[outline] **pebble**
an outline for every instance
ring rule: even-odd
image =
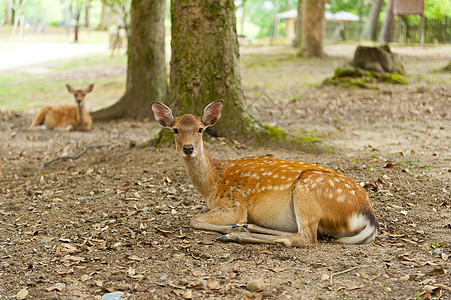
[[[435,249],[432,253],[432,255],[439,255],[443,252],[439,249]]]
[[[51,241],[55,238],[51,237],[43,237],[41,241],[41,243],[46,243]]]
[[[259,292],[264,290],[266,286],[265,281],[264,283],[263,279],[256,279],[251,281],[247,284],[247,286],[248,290],[252,292]]]
[[[104,294],[101,299],[102,300],[121,300],[124,295],[124,293],[122,292],[112,292],[114,293],[110,293]]]

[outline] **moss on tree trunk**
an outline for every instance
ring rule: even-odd
[[[441,69],[442,72],[451,72],[451,61],[449,64]]]
[[[405,73],[403,64],[401,62],[394,53],[392,53],[388,45],[377,47],[358,46],[356,50],[353,61],[345,64],[341,67],[337,68],[333,77],[324,81],[325,84],[343,84],[347,86],[356,86],[365,88],[369,87],[373,88],[377,88],[374,84],[375,79],[380,82],[403,84],[407,84],[407,79],[403,76]]]
[[[171,30],[172,34],[171,46],[172,50],[170,80],[170,104],[179,115],[186,113],[201,114],[205,106],[212,101],[222,99],[225,105],[221,119],[218,124],[209,129],[209,133],[216,136],[224,136],[230,139],[242,139],[255,132],[264,131],[264,127],[244,110],[239,63],[239,48],[237,39],[234,3],[232,0],[220,1],[216,0],[212,1],[200,0],[191,1],[173,0],[171,6],[172,26]]]
[[[163,101],[166,99],[167,87],[167,77],[165,61],[164,34],[164,22],[165,0],[133,0],[131,4],[131,18],[128,39],[128,56],[127,73],[126,92],[118,102],[111,106],[93,113],[92,115],[94,120],[108,119],[113,119],[125,117],[138,118],[153,118],[153,115],[150,104],[153,101]]]
[[[239,48],[236,29],[235,9],[234,0],[172,0],[171,5],[172,32],[171,47],[172,51],[171,60],[169,106],[174,109],[176,116],[188,113],[200,115],[207,104],[215,100],[221,99],[225,102],[221,118],[215,126],[208,128],[208,132],[214,136],[222,136],[232,140],[262,143],[272,142],[292,144],[293,140],[298,144],[311,144],[310,141],[291,137],[283,131],[271,127],[265,126],[258,120],[246,112],[244,108],[239,63]],[[160,139],[166,135],[160,134]]]

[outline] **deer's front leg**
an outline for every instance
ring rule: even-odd
[[[245,223],[247,220],[247,214],[245,210],[234,207],[235,208],[216,208],[208,212],[197,215],[192,218],[190,225],[193,228],[202,230],[215,231],[225,234],[227,234],[238,230],[242,230],[246,231],[242,225],[240,229],[236,224],[241,223]]]

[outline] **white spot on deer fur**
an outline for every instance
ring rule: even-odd
[[[337,193],[341,193],[342,191],[342,189],[337,189]]]
[[[338,203],[339,202],[343,202],[345,199],[346,198],[342,195],[340,196],[336,199]]]
[[[355,195],[355,190],[351,190],[351,194],[354,195]]]
[[[285,176],[281,176],[281,179],[285,179],[286,177]]]
[[[319,174],[324,174],[322,172],[318,171],[313,171],[314,173]]]
[[[272,190],[273,188],[273,186],[268,186],[268,188],[267,186],[268,190]]]
[[[260,185],[260,183],[257,183],[256,186],[257,189]]]
[[[318,195],[320,195],[321,194],[321,190],[319,188],[317,191]]]
[[[346,188],[350,188],[350,185],[349,184],[345,184]]]
[[[334,177],[334,180],[337,182],[339,182],[339,179],[336,177]]]
[[[315,188],[316,187],[316,183],[315,183],[311,185],[311,188]]]
[[[332,199],[333,197],[333,193],[329,193],[329,199]]]
[[[266,186],[264,186],[260,189],[263,191],[267,190],[266,189]]]
[[[321,182],[323,178],[322,177],[318,177],[315,181],[317,182]]]
[[[334,187],[334,183],[330,178],[328,181],[332,187]]]
[[[272,176],[274,177],[272,178],[278,178],[278,175],[276,174]]]
[[[284,165],[279,166],[283,168],[285,167],[288,167],[288,165],[284,164]]]

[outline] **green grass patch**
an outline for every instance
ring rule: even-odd
[[[17,111],[24,111],[41,107],[45,105],[74,104],[74,98],[66,89],[65,84],[69,83],[75,88],[83,88],[87,86],[91,83],[95,84],[94,90],[91,94],[87,96],[87,104],[90,110],[96,109],[107,105],[113,103],[121,97],[125,90],[125,75],[118,76],[115,72],[109,76],[104,72],[97,78],[92,79],[91,76],[79,76],[77,72],[86,72],[88,75],[91,71],[85,69],[88,67],[93,67],[92,73],[104,66],[125,66],[127,58],[123,55],[112,58],[106,53],[70,59],[57,60],[38,67],[46,68],[46,73],[2,72],[0,78],[0,110]],[[57,74],[61,72],[65,74]]]

